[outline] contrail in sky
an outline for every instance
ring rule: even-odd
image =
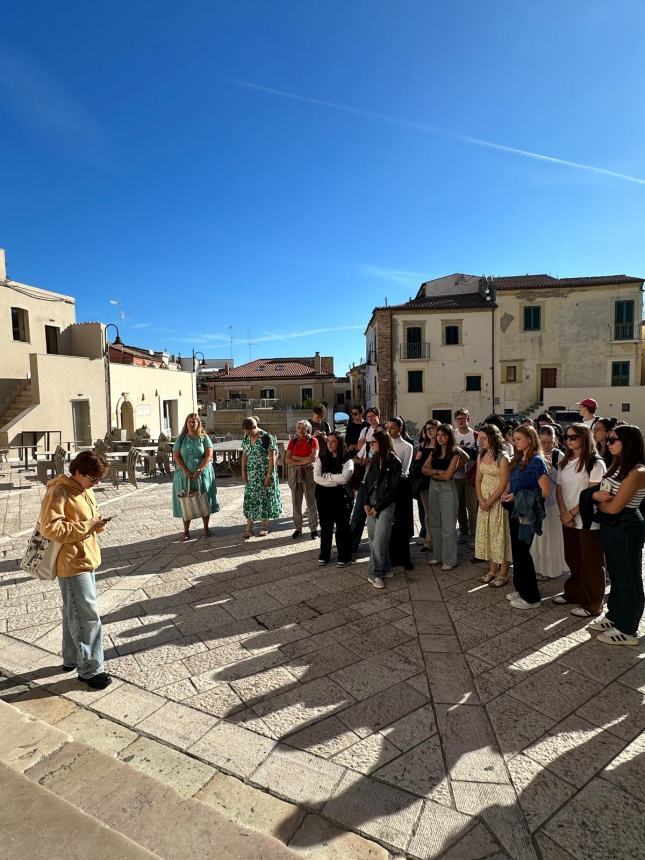
[[[358,108],[351,107],[337,103],[305,96],[236,79],[235,84],[243,87],[298,101],[360,116],[429,133],[445,136],[481,147],[489,148],[535,160],[611,177],[640,185],[645,185],[645,179],[599,167],[559,158],[505,145],[436,127],[423,123],[406,120]]]

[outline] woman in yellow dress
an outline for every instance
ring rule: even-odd
[[[475,555],[479,558],[490,562],[489,571],[481,577],[481,581],[495,588],[507,584],[510,564],[512,560],[510,531],[507,511],[502,507],[501,497],[509,481],[509,461],[504,449],[504,440],[498,428],[492,425],[484,425],[478,432],[478,442],[480,446],[480,453],[477,460],[476,489],[479,506],[475,542]]]

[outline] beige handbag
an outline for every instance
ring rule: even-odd
[[[191,490],[191,479],[187,478],[187,488],[178,493],[178,498],[182,514],[183,521],[189,521],[210,516],[211,512],[209,498],[207,494],[198,490]]]

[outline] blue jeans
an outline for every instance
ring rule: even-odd
[[[389,559],[389,545],[394,515],[395,505],[391,504],[379,513],[378,517],[374,516],[367,517],[367,526],[370,549],[370,555],[368,567],[368,578],[381,578],[391,567]]]
[[[104,671],[104,658],[102,640],[102,626],[98,611],[95,575],[92,570],[78,575],[58,578],[63,601],[62,638],[62,653],[64,666],[76,666],[80,678],[87,679]]]
[[[458,501],[457,490],[454,480],[448,481],[430,480],[428,502],[429,510],[429,521],[432,537],[432,544],[434,557],[447,566],[453,567],[457,565],[457,547],[456,532]]]
[[[364,509],[366,494],[365,483],[360,483],[356,496],[350,524],[352,544],[352,552],[354,553],[358,551],[362,535],[366,520],[366,515]]]

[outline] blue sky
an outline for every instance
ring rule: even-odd
[[[453,4],[424,0],[328,2],[166,2],[25,2],[3,5],[0,35],[0,247],[6,248],[10,277],[77,296],[79,320],[116,321],[120,308],[125,342],[189,354],[193,347],[212,357],[229,356],[232,325],[235,361],[281,355],[334,354],[338,373],[364,356],[363,330],[375,305],[408,300],[422,280],[449,273],[645,274],[643,215],[645,207],[645,68],[642,57],[645,5],[639,0],[575,0],[520,4],[514,0]]]

